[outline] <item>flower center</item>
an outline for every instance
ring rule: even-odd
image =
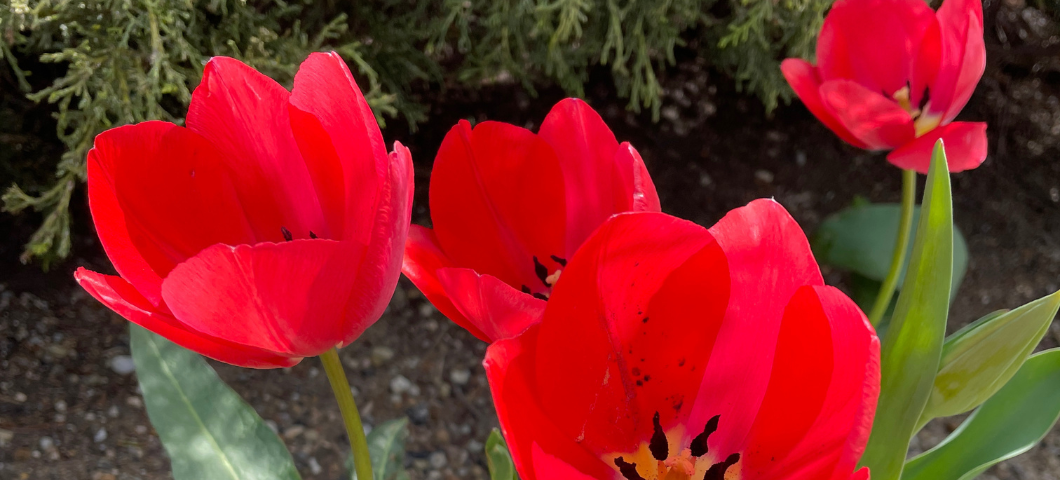
[[[537,298],[548,301],[552,288],[558,280],[562,272],[562,267],[566,266],[566,259],[551,254],[550,258],[561,267],[551,271],[539,260],[537,256],[532,256],[535,274],[544,286],[544,291],[536,291],[526,285],[522,285],[521,289],[523,293],[530,294]]]
[[[734,453],[719,462],[712,461],[716,456],[709,455],[708,440],[710,435],[717,430],[720,416],[715,416],[706,423],[702,432],[695,437],[685,448],[680,448],[671,453],[671,438],[678,439],[683,437],[684,427],[680,426],[671,430],[668,436],[661,427],[659,412],[653,416],[654,431],[650,441],[642,443],[637,451],[629,454],[613,454],[605,456],[605,460],[612,462],[624,479],[631,480],[731,480],[738,477],[740,454]]]
[[[926,87],[918,106],[914,107],[911,101],[911,88],[908,82],[906,86],[894,92],[892,99],[904,110],[908,112],[914,121],[915,133],[917,138],[939,126],[941,122],[941,116],[934,114],[930,114],[926,113],[930,104],[929,91]]]

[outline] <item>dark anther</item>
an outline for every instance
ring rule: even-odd
[[[524,285],[522,285],[521,288],[521,290],[523,293],[530,294],[532,293],[530,288],[528,286]]]
[[[728,468],[739,462],[740,456],[737,452],[728,457],[725,461],[713,465],[709,468],[704,477],[703,480],[724,480],[725,474]]]
[[[925,87],[924,92],[919,105],[918,106],[922,113],[930,99],[930,91],[929,87]]]
[[[281,226],[281,232],[283,236],[283,238],[287,241],[292,241],[293,237],[290,231],[285,227]]]
[[[318,237],[314,232],[310,231],[309,232],[309,237],[312,239],[317,239]]]
[[[566,259],[559,257],[555,255],[550,255],[550,258],[561,266],[566,268],[567,261]]]
[[[720,415],[715,415],[705,424],[703,432],[695,437],[689,445],[691,455],[695,457],[699,457],[709,452],[708,441],[710,435],[717,430],[720,418]]]
[[[660,415],[657,411],[653,418],[654,432],[649,444],[649,448],[654,458],[660,461],[664,461],[668,456],[669,450],[667,438],[664,433],[660,421]]]
[[[535,273],[537,277],[541,280],[541,282],[547,286],[549,286],[547,279],[549,274],[547,268],[542,264],[535,255],[533,258]]]
[[[544,294],[540,293],[533,293],[532,295],[536,298],[547,301],[548,300],[548,296]]]
[[[643,478],[636,469],[636,464],[632,463],[626,462],[623,457],[618,457],[613,461],[618,468],[623,477],[629,480],[644,480]]]

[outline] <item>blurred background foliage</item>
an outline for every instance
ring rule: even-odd
[[[0,8],[0,114],[8,124],[20,122],[18,97],[33,105],[48,105],[64,150],[50,159],[0,151],[4,210],[16,214],[32,209],[43,217],[41,226],[27,241],[22,262],[37,261],[43,266],[67,256],[71,250],[69,205],[74,191],[85,178],[85,157],[97,133],[119,125],[159,118],[180,123],[207,59],[215,55],[235,56],[289,86],[297,67],[310,51],[336,50],[348,61],[380,122],[404,121],[412,128],[425,120],[432,94],[443,88],[469,88],[490,83],[517,83],[533,95],[536,86],[558,84],[571,95],[582,96],[590,70],[602,66],[610,70],[615,88],[633,112],[648,109],[658,119],[664,96],[657,74],[675,62],[674,49],[690,45],[716,69],[732,76],[739,88],[758,97],[767,112],[792,96],[779,71],[779,61],[787,56],[811,57],[816,33],[831,0],[135,0],[4,0]]]

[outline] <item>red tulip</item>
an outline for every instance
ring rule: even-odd
[[[834,288],[825,286],[802,230],[778,203],[761,199],[732,212],[709,230],[664,214],[634,213],[615,216],[594,233],[570,261],[545,308],[543,320],[518,336],[491,344],[484,362],[500,422],[522,479],[745,480],[786,479],[818,480],[867,478],[868,471],[854,472],[869,436],[879,388],[879,341],[864,315],[850,299]]]
[[[801,59],[786,59],[782,65],[783,74],[809,110],[845,141],[857,147],[872,150],[894,150],[887,156],[890,163],[902,168],[927,173],[933,145],[940,139],[944,139],[952,173],[975,168],[985,159],[987,151],[986,123],[952,122],[968,101],[985,68],[985,47],[983,37],[983,12],[980,0],[945,0],[936,14],[923,0],[838,0],[827,15],[817,43],[817,67]]]
[[[78,269],[74,277],[91,295],[129,320],[190,349],[226,363],[255,368],[285,367],[334,347],[347,345],[380,317],[395,289],[411,212],[412,168],[408,149],[398,144],[389,156],[373,115],[342,58],[333,53],[311,55],[296,74],[293,92],[235,59],[216,57],[206,65],[202,81],[193,94],[185,128],[165,122],[149,122],[116,128],[100,134],[88,156],[88,187],[91,212],[100,240],[120,277]]]
[[[630,211],[659,211],[659,199],[641,158],[629,143],[619,144],[600,116],[581,100],[569,99],[559,102],[546,117],[538,134],[506,123],[482,122],[473,128],[464,120],[452,128],[444,140],[435,159],[430,186],[430,202],[433,230],[413,225],[409,234],[403,271],[442,313],[484,341],[491,341],[516,335],[537,320],[565,264],[591,232],[613,214]]]

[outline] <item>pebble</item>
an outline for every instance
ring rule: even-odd
[[[762,183],[769,184],[773,182],[774,178],[774,174],[767,170],[757,170],[754,175],[756,180]]]
[[[129,396],[126,400],[126,404],[133,407],[137,408],[141,408],[143,406],[143,402],[141,398],[137,396]]]
[[[105,428],[100,428],[94,435],[93,439],[95,443],[100,443],[106,440],[108,435]]]
[[[6,446],[8,444],[13,440],[14,436],[14,432],[10,430],[0,429],[0,447]]]
[[[295,425],[288,428],[284,431],[283,437],[289,440],[297,437],[301,435],[305,432],[305,427],[300,425]]]
[[[448,464],[446,454],[442,451],[437,451],[430,454],[428,461],[432,468],[439,469],[443,468]]]
[[[395,354],[394,350],[385,346],[376,346],[371,351],[371,361],[374,366],[379,366],[394,358]]]
[[[424,403],[419,403],[409,408],[406,413],[412,422],[417,425],[422,425],[427,423],[430,419],[430,414],[428,406]]]
[[[322,467],[318,461],[315,457],[310,457],[308,461],[309,467],[311,472],[315,475],[319,475],[322,471]]]
[[[112,405],[108,410],[107,414],[112,418],[116,418],[120,415],[120,411],[117,405]]]
[[[459,385],[466,385],[469,381],[471,374],[470,370],[463,368],[451,370],[450,375],[450,379],[452,383]]]
[[[110,361],[110,368],[115,372],[121,375],[127,375],[133,373],[135,370],[135,365],[131,356],[125,355],[119,355],[114,357]]]
[[[25,393],[20,392],[16,392],[14,396],[14,399],[16,403],[24,403],[28,398]]]
[[[398,375],[391,379],[390,384],[390,389],[393,393],[398,394],[404,393],[409,391],[413,386],[412,382],[408,379],[402,375]]]
[[[39,445],[41,449],[46,451],[54,448],[54,442],[52,438],[47,436],[43,436],[39,441]]]
[[[55,401],[54,407],[56,411],[61,412],[65,412],[67,409],[67,404],[64,400],[60,400],[56,402]]]
[[[466,448],[470,453],[477,454],[484,452],[484,444],[476,440],[472,439],[467,444]]]

